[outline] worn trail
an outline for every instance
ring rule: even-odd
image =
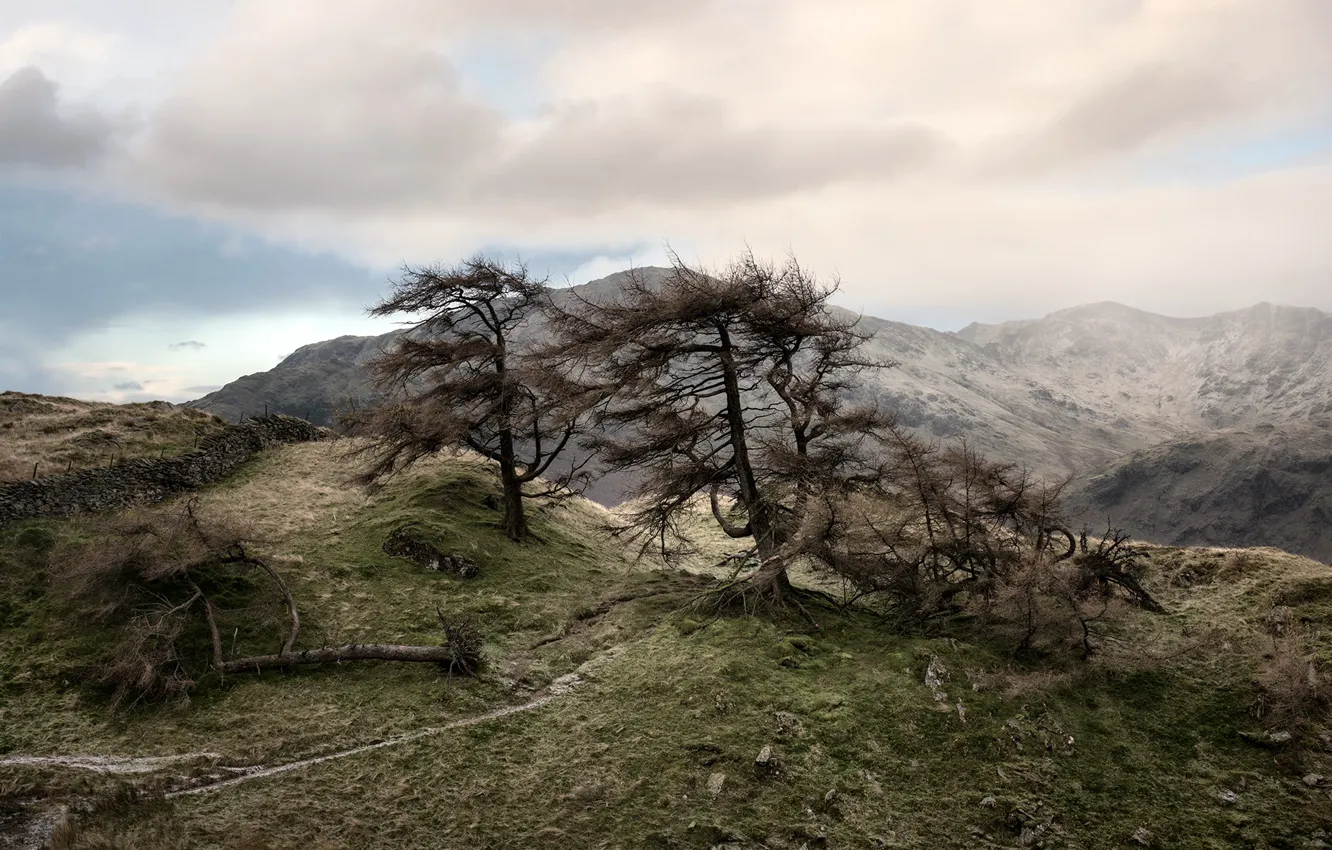
[[[218,767],[239,775],[169,792],[164,797],[171,798],[209,793],[247,782],[274,776],[326,762],[351,757],[375,750],[400,745],[453,730],[480,724],[511,715],[539,709],[557,698],[568,694],[584,682],[584,675],[618,657],[625,648],[619,644],[588,660],[575,671],[555,679],[542,695],[522,704],[506,706],[438,726],[426,727],[369,744],[278,765],[242,767]],[[221,754],[204,752],[152,757],[79,756],[13,756],[0,758],[0,766],[13,765],[54,766],[121,774],[148,773],[186,762],[221,758]]]
[[[399,745],[452,730],[479,724],[513,714],[534,710],[543,706],[553,699],[553,695],[546,695],[523,704],[496,709],[476,716],[461,719],[436,727],[428,727],[381,741],[345,750],[274,766],[249,769],[243,774],[204,785],[173,791],[163,795],[169,798],[210,793],[238,784],[281,774],[325,762],[349,757],[379,749]]]

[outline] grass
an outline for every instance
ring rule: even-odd
[[[174,456],[192,451],[201,440],[224,429],[224,423],[216,417],[190,408],[176,408],[165,402],[155,402],[118,405],[3,391],[0,395],[0,484],[34,477],[41,476],[101,466],[136,457]]]
[[[1332,762],[1316,745],[1275,751],[1247,744],[1238,733],[1263,728],[1251,712],[1255,672],[1273,643],[1265,623],[1274,606],[1287,606],[1321,655],[1332,606],[1332,569],[1272,550],[1154,549],[1150,588],[1171,613],[1163,618],[1135,611],[1103,637],[1103,652],[1088,664],[1061,655],[1017,664],[1005,648],[959,630],[907,635],[891,633],[866,615],[818,610],[819,630],[804,619],[706,618],[688,605],[706,584],[694,574],[632,562],[601,530],[615,518],[591,503],[574,501],[532,512],[533,543],[511,544],[485,500],[496,488],[488,468],[466,457],[432,460],[372,496],[346,486],[347,464],[325,443],[267,451],[200,496],[200,510],[242,516],[254,526],[257,545],[287,576],[302,608],[304,645],[375,640],[411,643],[438,641],[435,608],[473,618],[485,633],[488,664],[476,680],[445,679],[426,665],[363,664],[201,681],[189,706],[111,714],[103,699],[68,680],[66,672],[98,650],[98,640],[48,588],[41,564],[54,541],[90,533],[87,523],[50,521],[0,530],[0,750],[15,753],[157,755],[211,750],[224,765],[269,764],[325,753],[524,701],[590,658],[607,657],[581,687],[540,709],[203,795],[166,800],[124,790],[161,788],[176,773],[217,772],[213,759],[147,777],[113,779],[51,768],[0,767],[0,798],[83,797],[99,802],[57,836],[59,847],[662,847],[1084,847],[1124,847],[1143,828],[1160,848],[1303,847],[1332,825],[1332,800],[1301,777],[1332,772]],[[482,568],[469,582],[434,574],[380,551],[387,533],[407,520],[418,524],[443,551],[462,553]],[[706,567],[734,542],[700,536],[694,567]],[[922,679],[933,658],[950,672],[937,702]],[[756,770],[754,758],[767,746],[781,763],[777,776]]]

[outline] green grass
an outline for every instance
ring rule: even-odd
[[[1328,758],[1315,747],[1277,753],[1246,744],[1237,733],[1262,727],[1249,713],[1266,611],[1282,603],[1317,625],[1329,613],[1328,568],[1284,555],[1158,549],[1152,589],[1172,612],[1167,618],[1135,612],[1109,635],[1103,656],[1088,665],[1061,655],[1017,665],[1004,647],[965,634],[895,635],[867,616],[817,610],[818,630],[805,619],[710,618],[690,606],[705,580],[632,562],[597,530],[610,517],[583,502],[533,512],[531,544],[511,544],[485,501],[495,484],[483,465],[440,459],[368,498],[341,489],[342,464],[323,447],[292,446],[264,454],[200,497],[204,509],[250,516],[259,527],[262,551],[286,574],[302,607],[304,646],[351,641],[435,642],[435,609],[472,617],[487,637],[488,665],[477,680],[446,680],[427,665],[363,664],[201,681],[188,707],[111,714],[102,698],[62,679],[62,672],[97,650],[97,639],[45,588],[39,564],[53,539],[88,533],[75,522],[40,523],[0,532],[6,610],[0,632],[0,748],[17,753],[165,754],[206,750],[222,753],[224,764],[274,763],[333,751],[527,700],[554,679],[617,647],[578,689],[533,711],[194,797],[133,803],[111,793],[127,782],[48,769],[0,768],[0,792],[12,799],[41,794],[83,794],[113,802],[80,817],[60,847],[710,847],[730,841],[748,847],[1048,847],[1119,847],[1145,827],[1163,848],[1304,847],[1318,829],[1332,829],[1328,791],[1303,784],[1305,773],[1332,773]],[[406,521],[417,523],[443,551],[462,553],[482,568],[470,582],[431,573],[379,549],[389,531]],[[922,681],[931,657],[950,670],[946,701],[936,702]],[[760,774],[753,760],[768,745],[783,765],[779,776]],[[708,785],[715,774],[726,776],[715,796]],[[1225,789],[1239,795],[1232,806],[1217,797]],[[165,778],[133,780],[151,788]]]

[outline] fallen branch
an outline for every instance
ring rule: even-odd
[[[350,644],[341,647],[321,648],[236,659],[222,662],[218,671],[227,674],[311,664],[336,663],[347,661],[379,660],[404,662],[449,663],[455,659],[451,648],[446,646],[395,645],[385,644]]]

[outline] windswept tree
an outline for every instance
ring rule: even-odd
[[[469,449],[497,463],[503,494],[504,527],[509,538],[519,542],[528,534],[524,510],[525,486],[544,474],[571,443],[578,426],[577,390],[519,348],[524,328],[548,300],[545,280],[533,280],[524,264],[508,264],[478,256],[454,266],[407,267],[390,295],[368,311],[374,316],[414,316],[407,331],[369,365],[382,399],[377,406],[347,417],[354,432],[377,439],[363,450],[372,459],[362,481],[372,484],[442,450]]]
[[[812,494],[837,488],[874,469],[873,450],[866,442],[886,420],[878,412],[849,405],[845,393],[860,370],[881,365],[860,353],[865,337],[855,330],[855,317],[837,315],[827,302],[837,286],[821,284],[792,258],[777,266],[746,252],[725,268],[714,273],[688,265],[675,255],[664,280],[633,272],[621,292],[602,300],[578,299],[552,316],[557,341],[551,350],[595,370],[603,400],[597,412],[599,461],[607,469],[636,477],[634,523],[649,543],[679,532],[681,520],[701,497],[709,500],[715,521],[731,538],[752,538],[758,566],[745,589],[780,605],[792,591],[786,571],[796,553],[789,547]]]

